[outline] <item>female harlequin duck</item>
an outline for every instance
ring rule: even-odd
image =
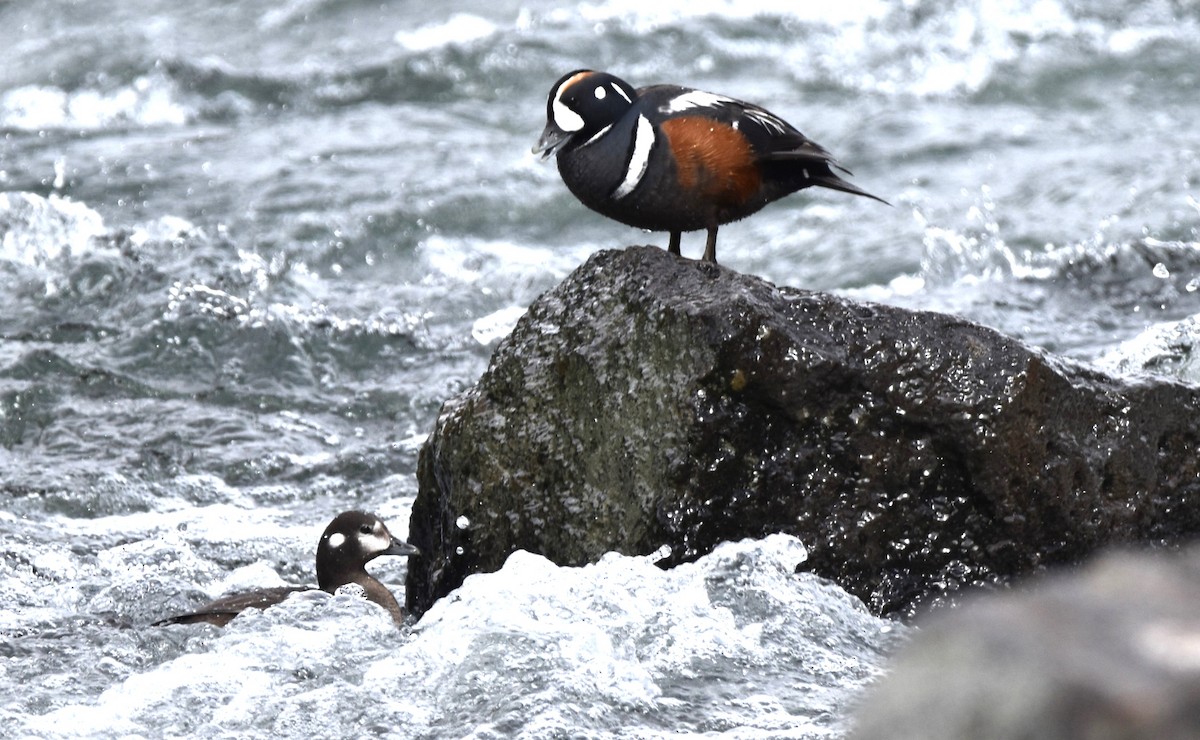
[[[833,169],[851,174],[834,160],[830,153],[777,116],[760,107],[723,96],[672,85],[658,85],[637,89],[611,74],[580,69],[563,76],[552,86],[547,103],[547,125],[533,153],[543,152],[543,158],[558,154],[558,170],[571,192],[586,206],[608,217],[637,228],[670,232],[669,252],[679,255],[681,232],[708,229],[704,260],[714,262],[718,226],[746,217],[785,195],[815,185],[884,201],[840,178]]]
[[[331,593],[346,584],[355,583],[365,590],[367,598],[386,609],[398,624],[403,620],[404,611],[386,586],[366,572],[364,565],[380,555],[412,556],[419,553],[416,547],[394,538],[380,519],[372,514],[358,511],[346,511],[334,518],[321,536],[316,553],[316,567],[319,589]],[[264,609],[279,603],[293,593],[312,590],[311,586],[269,588],[249,593],[226,596],[205,605],[193,612],[175,616],[155,622],[153,626],[206,622],[222,627],[247,608]]]

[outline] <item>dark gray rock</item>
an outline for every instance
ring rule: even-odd
[[[992,595],[928,619],[891,666],[888,675],[870,689],[855,714],[850,740],[1023,740],[1036,739],[1191,740],[1200,736],[1200,552],[1193,550],[1171,558],[1127,554],[1106,556],[1080,573],[1046,578],[1032,588]]]
[[[419,615],[473,572],[496,570],[516,548],[538,552],[561,564],[584,564],[611,550],[640,555],[669,545],[664,567],[696,558],[720,542],[787,531],[811,548],[807,567],[862,597],[876,613],[908,613],[918,602],[965,584],[988,582],[1077,559],[1113,541],[1173,542],[1200,531],[1200,390],[1168,381],[1123,382],[1047,358],[998,333],[951,316],[910,311],[786,288],[649,247],[599,253],[535,303],[496,352],[478,385],[446,403],[421,456],[409,539],[425,553],[409,563],[407,606]]]

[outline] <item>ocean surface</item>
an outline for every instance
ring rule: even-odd
[[[563,72],[583,67],[610,70],[636,85],[673,81],[762,103],[832,151],[864,187],[895,206],[827,191],[799,193],[721,231],[722,264],[782,284],[962,315],[1059,356],[1123,376],[1154,373],[1200,384],[1200,19],[1197,0],[844,0],[838,3],[601,0],[566,7],[530,2],[42,0],[0,2],[0,673],[0,737],[841,738],[858,691],[882,671],[909,627],[875,618],[837,586],[791,572],[805,544],[783,536],[729,544],[696,563],[663,573],[649,559],[614,554],[587,568],[562,568],[520,552],[499,573],[475,576],[412,629],[396,630],[384,612],[351,594],[319,595],[238,619],[227,628],[147,626],[151,621],[230,589],[313,581],[312,554],[323,526],[341,509],[370,508],[402,536],[415,494],[415,459],[443,400],[471,385],[522,310],[597,250],[665,241],[587,212],[530,149],[544,125],[546,92]],[[392,558],[372,570],[402,593],[405,563]],[[682,250],[698,258],[704,236],[690,234]]]

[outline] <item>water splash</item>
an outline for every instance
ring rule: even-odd
[[[846,695],[878,674],[883,657],[896,639],[894,624],[869,616],[860,602],[816,577],[793,573],[806,551],[796,539],[778,534],[762,540],[726,544],[698,562],[663,572],[651,560],[611,554],[592,566],[562,569],[535,555],[516,552],[498,573],[474,576],[432,609],[408,636],[395,630],[385,612],[353,594],[318,594],[240,617],[222,632],[204,626],[137,630],[132,649],[146,652],[150,667],[130,671],[91,699],[73,702],[25,719],[24,731],[57,738],[64,728],[87,726],[91,734],[295,734],[300,727],[316,738],[387,732],[410,736],[553,736],[583,732],[599,734],[680,732],[774,733],[796,738],[828,738],[840,735]],[[118,559],[132,563],[178,546],[162,540],[152,548],[125,548]]]
[[[976,201],[965,213],[963,226],[956,228],[938,226],[930,222],[920,208],[914,208],[914,217],[922,228],[925,251],[921,261],[921,273],[926,285],[944,284],[950,282],[1016,279],[1044,280],[1054,276],[1053,267],[1028,250],[1019,251],[1010,246],[1003,237],[995,203],[987,185],[981,187]]]
[[[79,255],[87,253],[96,247],[96,240],[106,235],[107,230],[100,214],[83,204],[52,194],[48,197],[27,193],[0,193],[0,261],[31,267],[42,267],[64,255]]]
[[[1200,313],[1181,320],[1155,324],[1096,359],[1094,364],[1101,369],[1114,374],[1127,376],[1147,373],[1174,377],[1189,383],[1200,384]]]
[[[469,577],[460,589],[430,610],[397,660],[375,665],[367,674],[363,685],[376,689],[406,684],[420,702],[433,701],[448,709],[461,703],[478,708],[468,718],[448,711],[430,728],[439,734],[459,736],[483,729],[500,735],[612,731],[617,727],[645,732],[664,726],[695,731],[786,732],[795,737],[825,737],[836,725],[839,701],[833,696],[874,676],[894,625],[868,616],[860,603],[815,578],[793,573],[806,551],[796,539],[778,534],[764,540],[725,544],[696,563],[664,572],[653,565],[656,555],[636,559],[612,554],[585,568],[557,568],[539,556],[518,552],[495,574]]]
[[[527,308],[519,306],[510,306],[499,310],[476,320],[472,326],[471,333],[473,338],[481,345],[490,345],[510,334],[520,318],[525,315]]]

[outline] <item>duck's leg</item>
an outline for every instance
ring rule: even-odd
[[[681,231],[671,231],[669,240],[668,251],[669,253],[677,256],[681,254],[680,249],[681,235]]]
[[[716,265],[716,249],[717,227],[708,228],[705,250],[701,261],[711,262]]]

